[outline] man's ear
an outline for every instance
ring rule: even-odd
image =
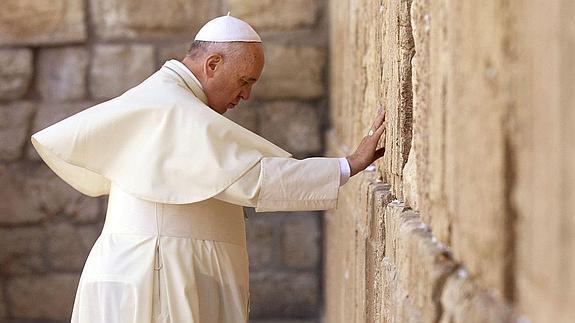
[[[216,53],[216,54],[209,55],[205,62],[204,67],[204,71],[205,75],[209,78],[213,77],[216,71],[220,66],[223,60],[221,55]]]

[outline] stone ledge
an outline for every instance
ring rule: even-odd
[[[394,286],[392,290],[385,290],[390,287],[384,282],[382,295],[393,294],[396,304],[391,303],[387,305],[394,307],[402,307],[395,314],[400,321],[406,321],[414,315],[423,317],[422,322],[435,322],[441,315],[439,298],[445,280],[455,269],[457,265],[446,248],[438,242],[427,225],[422,222],[418,214],[405,208],[404,204],[396,200],[387,205],[384,216],[385,232],[385,256],[382,271],[387,273],[388,280],[392,277]],[[394,308],[383,308],[384,311],[394,312]]]

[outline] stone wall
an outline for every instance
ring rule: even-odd
[[[495,1],[365,0],[349,1],[330,2],[330,117],[332,126],[327,141],[332,156],[349,152],[368,131],[379,105],[387,110],[386,156],[371,169],[353,178],[342,189],[338,208],[325,216],[325,322],[572,322],[575,315],[575,150],[571,132],[575,123],[574,58],[575,41],[574,6],[572,1]]]
[[[225,115],[292,152],[297,157],[322,155],[325,115],[327,27],[323,0],[278,1],[234,0],[207,1],[147,0],[4,0],[0,10],[0,198],[0,322],[68,322],[79,275],[87,255],[102,226],[107,203],[106,197],[90,198],[75,191],[52,173],[36,154],[30,143],[31,134],[76,112],[118,95],[146,78],[170,58],[182,59],[197,29],[211,18],[231,11],[234,16],[244,18],[260,32],[265,43],[266,63],[262,78],[254,88],[252,99]],[[256,319],[295,319],[311,321],[318,317],[321,300],[321,212],[307,212],[292,214],[256,214],[249,209],[248,239],[251,268],[251,318]]]

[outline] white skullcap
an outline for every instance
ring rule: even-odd
[[[261,38],[253,28],[247,23],[237,18],[233,17],[228,12],[228,15],[215,18],[208,22],[200,29],[195,38],[198,41],[223,42],[261,42]]]

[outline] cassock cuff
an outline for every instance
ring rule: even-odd
[[[340,186],[344,185],[344,184],[349,180],[351,171],[349,163],[348,164],[347,158],[343,157],[339,158],[338,158],[340,170]]]

